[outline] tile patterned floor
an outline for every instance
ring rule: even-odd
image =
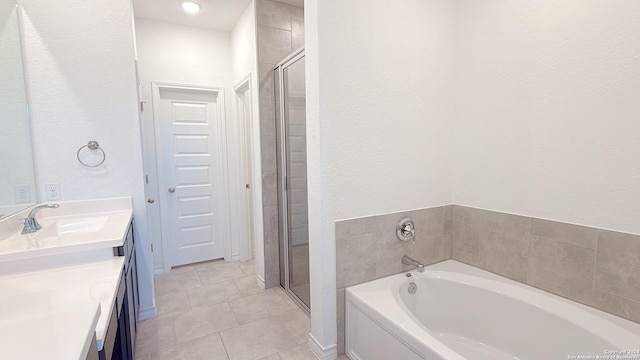
[[[220,260],[175,268],[168,274],[155,277],[157,317],[140,322],[136,348],[136,360],[196,360],[200,359],[215,360],[316,360],[307,345],[310,322],[308,316],[279,288],[261,290],[256,282],[254,262],[227,262]]]

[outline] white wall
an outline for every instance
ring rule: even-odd
[[[42,201],[44,182],[60,182],[62,200],[72,200],[127,196],[133,196],[137,247],[141,309],[148,313],[153,311],[152,261],[147,231],[143,184],[140,136],[136,96],[132,18],[130,0],[111,0],[48,2],[33,0],[20,0],[24,31],[26,79],[31,103],[32,131],[39,197]],[[97,140],[108,156],[104,165],[95,169],[86,169],[76,159],[76,150],[90,140]]]
[[[640,93],[640,1],[601,1],[595,0],[553,1],[460,0],[459,5],[459,87],[455,134],[454,182],[453,203],[640,234],[640,109],[639,105]]]
[[[136,38],[140,77],[145,82],[158,81],[197,85],[228,86],[231,82],[231,45],[229,33],[219,32],[141,18],[136,18]],[[144,82],[145,87],[150,86]]]
[[[230,35],[232,63],[232,76],[234,84],[243,79],[248,73],[257,71],[256,24],[255,1],[251,0],[234,27]]]
[[[151,230],[154,241],[154,265],[157,272],[161,272],[164,265],[159,225],[159,206],[167,194],[165,189],[157,189],[157,164],[155,156],[154,121],[153,116],[151,82],[160,82],[191,85],[216,86],[225,88],[225,98],[226,124],[232,121],[231,91],[232,81],[232,63],[230,34],[141,18],[135,18],[135,28],[138,63],[138,72],[142,90],[142,100],[146,102],[147,110],[143,112],[144,143],[147,150],[145,162],[150,179],[147,189],[151,196],[158,200],[150,211],[150,215],[159,226]],[[237,241],[234,237],[230,243],[233,247],[229,252],[236,255],[238,251]]]
[[[309,194],[312,334],[322,347],[336,343],[335,298],[335,245],[334,222],[341,219],[409,209],[448,204],[451,198],[450,173],[450,160],[453,113],[453,96],[456,2],[444,0],[428,1],[404,1],[402,6],[390,6],[386,0],[366,1],[313,0],[305,2],[305,16],[307,51],[307,135]]]
[[[0,4],[0,138],[0,216],[9,214],[23,208],[28,204],[36,202],[36,192],[32,162],[32,151],[30,137],[30,131],[22,61],[21,45],[18,20],[15,4],[9,1],[5,1]],[[26,185],[29,195],[25,202],[15,198],[14,185]],[[17,203],[22,205],[13,206]]]

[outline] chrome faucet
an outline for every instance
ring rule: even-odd
[[[43,228],[36,220],[35,216],[38,211],[43,208],[58,208],[60,204],[44,204],[35,207],[30,211],[27,218],[25,218],[24,227],[21,233],[26,234],[33,233]]]
[[[417,268],[417,271],[421,273],[425,271],[425,266],[423,262],[419,261],[417,261],[406,255],[405,254],[402,258],[402,264],[413,266]]]

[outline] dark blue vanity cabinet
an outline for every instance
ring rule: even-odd
[[[103,345],[103,349],[99,354],[101,360],[135,360],[135,345],[137,330],[137,321],[139,309],[139,297],[138,288],[137,265],[135,245],[135,240],[133,234],[133,222],[131,222],[127,232],[126,238],[122,246],[114,248],[114,255],[125,257],[123,272],[116,296],[113,313],[108,326]]]

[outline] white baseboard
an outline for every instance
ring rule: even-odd
[[[239,261],[240,259],[240,254],[238,253],[236,254],[232,254],[230,262],[231,261]]]
[[[256,274],[256,280],[259,286],[263,291],[264,289],[265,291],[266,287],[265,279],[261,277],[262,276]]]
[[[139,313],[138,316],[138,320],[140,321],[152,318],[156,316],[156,310],[155,305],[151,307],[141,308]]]
[[[161,275],[165,274],[164,267],[162,266],[156,266],[158,267],[154,267],[154,275]]]
[[[315,338],[310,332],[309,334],[308,345],[313,354],[320,360],[332,360],[337,359],[337,344],[333,344],[327,347],[323,347]]]

